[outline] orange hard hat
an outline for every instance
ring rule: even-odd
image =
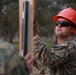
[[[76,12],[73,8],[69,7],[70,8],[67,8],[63,10],[58,14],[54,16],[53,17],[54,22],[56,22],[58,19],[59,18],[61,17],[66,19],[72,22],[72,24],[73,22],[75,26],[76,24]],[[76,30],[73,32],[76,33]]]

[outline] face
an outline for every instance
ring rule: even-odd
[[[56,25],[55,30],[55,34],[56,32],[57,37],[65,38],[71,36],[71,35],[74,30],[74,28],[70,26],[70,22],[67,20],[63,18],[59,18]],[[61,24],[60,22],[64,22],[64,25],[63,23]],[[66,24],[66,22],[67,22],[67,23]]]

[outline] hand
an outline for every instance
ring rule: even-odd
[[[33,37],[33,41],[34,40],[38,37],[40,36],[37,34]]]
[[[32,54],[28,53],[24,58],[26,61],[27,66],[29,70],[29,73],[31,73],[33,66],[34,56]]]

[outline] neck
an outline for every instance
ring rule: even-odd
[[[70,39],[72,37],[69,37],[65,38],[58,38],[58,44],[59,44],[63,43],[66,39]]]

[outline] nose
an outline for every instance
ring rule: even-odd
[[[58,24],[58,27],[61,27],[61,24]]]

